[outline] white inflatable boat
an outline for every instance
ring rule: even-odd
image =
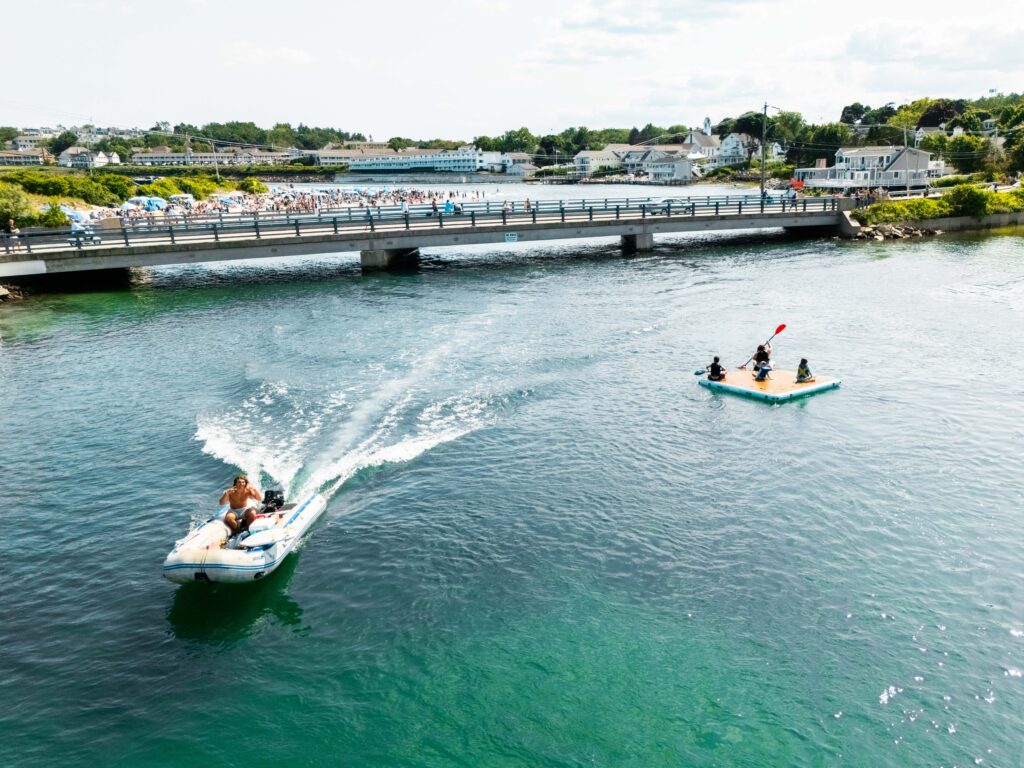
[[[310,494],[299,503],[284,503],[283,493],[268,489],[259,513],[247,530],[235,536],[223,521],[226,505],[218,514],[177,542],[163,564],[163,575],[176,583],[206,582],[243,583],[260,579],[274,571],[299,542],[304,534],[325,510],[326,500],[317,493]]]

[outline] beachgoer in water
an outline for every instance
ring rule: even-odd
[[[806,358],[802,358],[800,362],[797,373],[796,383],[809,383],[815,381],[813,374],[810,369]]]
[[[707,366],[708,378],[711,381],[723,381],[726,377],[726,373],[724,367],[720,364],[720,360],[719,356],[715,356],[712,363]]]
[[[242,474],[235,477],[232,487],[226,490],[222,495],[218,504],[229,504],[229,510],[224,517],[224,521],[234,536],[247,529],[256,516],[255,509],[248,504],[251,499],[259,502],[262,498],[262,494],[253,486],[249,483],[246,475]]]

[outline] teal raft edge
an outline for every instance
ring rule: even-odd
[[[697,383],[713,392],[723,392],[766,402],[775,403],[785,402],[838,388],[842,382],[838,379],[821,383],[811,387],[807,387],[791,392],[780,394],[773,394],[741,388],[718,382],[713,382],[706,379],[701,379]]]

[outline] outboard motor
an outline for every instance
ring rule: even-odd
[[[263,501],[265,513],[272,513],[279,509],[284,505],[285,501],[283,491],[278,487],[273,488],[268,488],[265,492]]]

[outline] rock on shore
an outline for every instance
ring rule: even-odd
[[[904,239],[929,235],[937,235],[942,234],[942,230],[935,230],[927,228],[918,228],[907,225],[899,225],[884,224],[875,226],[863,226],[855,239],[882,241],[889,239]]]
[[[0,284],[0,303],[12,301],[25,298],[25,294],[22,290],[15,286],[5,285]]]

